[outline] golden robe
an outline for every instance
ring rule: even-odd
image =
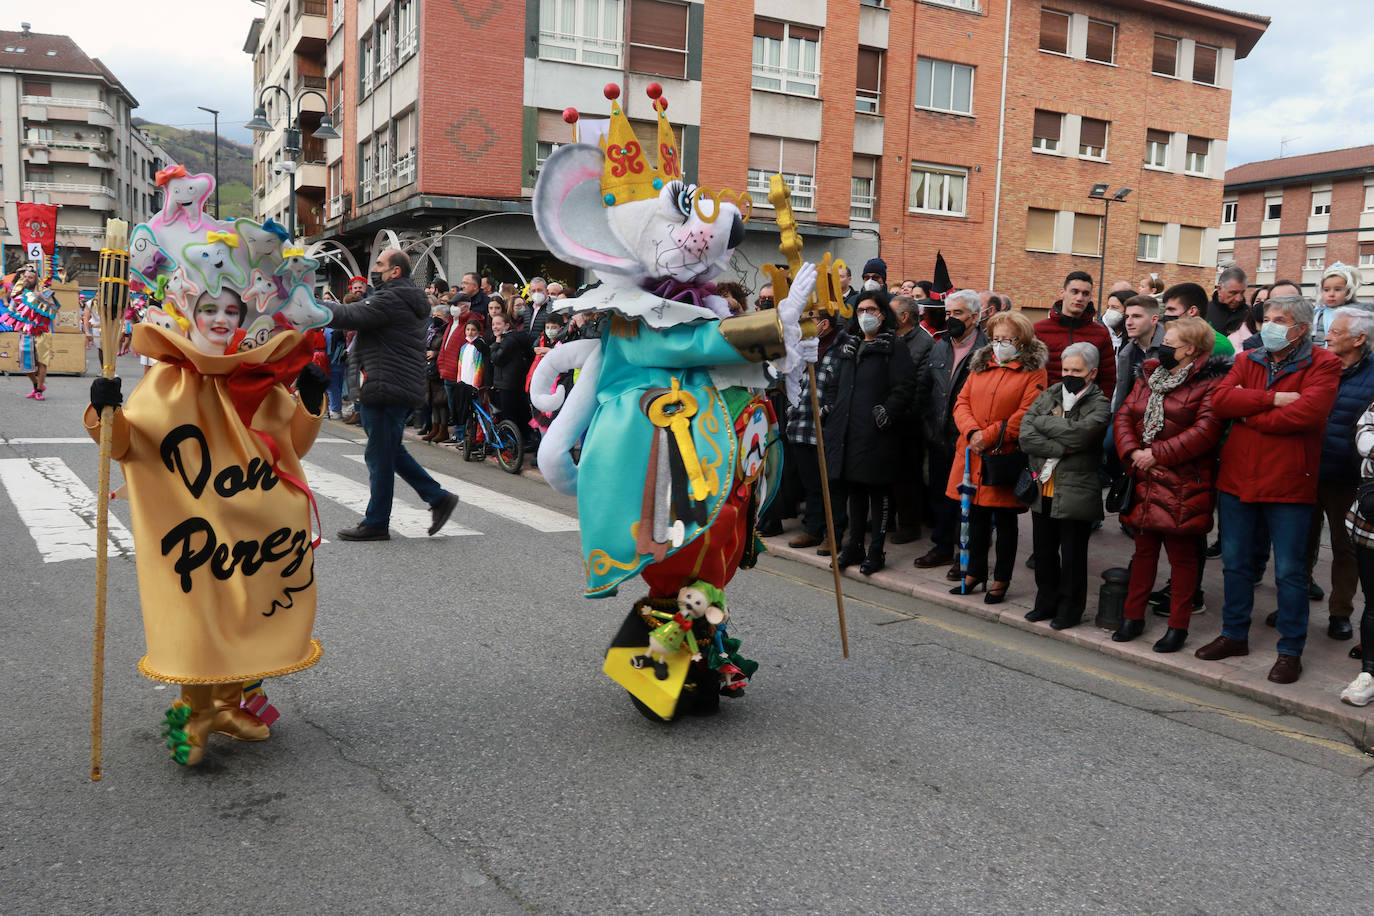
[[[310,415],[281,382],[294,379],[310,353],[296,351],[303,338],[296,331],[279,334],[260,347],[228,357],[202,354],[186,337],[146,324],[136,326],[132,342],[138,352],[158,360],[114,417],[112,457],[120,462],[130,502],[147,651],[138,668],[154,680],[186,684],[232,683],[289,673],[314,665],[322,651],[311,635],[316,607],[311,506],[305,492],[289,481],[305,481],[299,458],[313,445],[322,417]],[[100,431],[98,413],[88,407],[84,427],[98,442]],[[277,456],[264,438],[276,443]]]

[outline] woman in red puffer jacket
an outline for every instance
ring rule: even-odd
[[[1216,338],[1210,327],[1199,318],[1182,318],[1169,324],[1157,358],[1148,359],[1141,367],[1141,375],[1114,418],[1115,443],[1122,461],[1134,478],[1134,500],[1121,521],[1135,531],[1135,547],[1123,624],[1111,637],[1118,642],[1130,641],[1143,633],[1145,609],[1155,578],[1161,544],[1167,552],[1171,568],[1171,611],[1165,635],[1153,646],[1156,652],[1177,652],[1186,640],[1194,596],[1200,577],[1198,538],[1210,530],[1215,502],[1216,455],[1225,426],[1213,413],[1211,401],[1213,386],[1230,370],[1231,360],[1210,356]]]

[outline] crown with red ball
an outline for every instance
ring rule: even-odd
[[[646,86],[646,94],[651,100],[658,119],[657,130],[657,167],[652,164],[648,151],[643,149],[619,103],[620,87],[613,83],[605,85],[604,94],[611,103],[611,116],[607,134],[600,142],[605,158],[601,187],[605,205],[609,206],[656,197],[665,184],[681,177],[681,155],[674,132],[666,116],[667,100],[662,95],[662,86],[656,82]],[[574,108],[564,110],[564,120],[575,128],[580,114]]]

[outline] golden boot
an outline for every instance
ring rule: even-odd
[[[212,723],[212,731],[243,741],[261,741],[270,737],[270,727],[248,710],[241,707],[243,695],[243,683],[238,683],[213,685],[212,689],[214,713]]]

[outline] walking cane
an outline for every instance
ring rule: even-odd
[[[790,203],[790,190],[782,175],[776,174],[770,177],[769,201],[774,207],[781,238],[779,250],[786,258],[788,266],[785,270],[772,265],[764,265],[762,269],[774,286],[775,300],[780,301],[787,296],[791,279],[802,265],[801,250],[803,245]],[[840,570],[837,563],[839,548],[836,539],[828,476],[820,418],[819,394],[814,364],[807,364],[810,389],[810,400],[815,428],[823,504],[844,659],[849,657],[849,653]],[[839,259],[833,261],[828,251],[817,266],[817,283],[807,310],[823,312],[831,316],[851,317],[852,310],[839,295],[838,271],[846,265]],[[815,336],[814,323],[806,322],[811,327],[803,332],[808,336]]]
[[[105,638],[110,466],[112,445],[113,407],[101,407],[97,507],[95,611],[91,724],[91,781],[101,781],[104,646]],[[128,300],[128,278],[127,221],[112,219],[106,222],[105,244],[100,253],[99,282],[95,306],[101,318],[100,348],[103,378],[115,378],[115,359],[124,313]]]

